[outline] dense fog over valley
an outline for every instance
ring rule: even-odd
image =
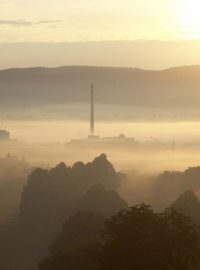
[[[0,151],[0,267],[4,270],[60,270],[64,269],[97,270],[103,259],[107,260],[103,243],[108,241],[108,249],[110,248],[109,239],[102,236],[101,231],[111,234],[113,228],[119,230],[114,236],[118,237],[122,231],[118,228],[118,224],[132,224],[130,235],[135,234],[134,239],[141,233],[142,240],[142,231],[137,232],[137,221],[140,227],[147,222],[155,234],[152,240],[157,249],[157,224],[171,237],[173,230],[175,234],[179,223],[197,233],[192,224],[200,225],[200,113],[197,105],[200,97],[198,91],[199,67],[183,67],[160,71],[145,71],[137,69],[80,67],[63,67],[53,69],[39,68],[6,70],[0,72],[0,100],[1,106]],[[123,233],[122,244],[126,236],[127,228]],[[138,247],[132,246],[133,251],[137,253]],[[175,221],[172,232],[170,223]],[[182,237],[186,237],[185,231],[181,231]],[[92,85],[90,73],[94,76]],[[113,254],[108,262],[112,263]],[[122,249],[120,256],[124,255]]]
[[[200,270],[200,49],[200,2],[196,0],[127,0],[123,1],[109,0],[55,0],[13,0],[0,0],[0,195],[0,270]]]

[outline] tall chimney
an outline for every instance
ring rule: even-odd
[[[93,135],[94,135],[94,87],[92,83],[91,88],[91,101],[90,116],[90,134]]]

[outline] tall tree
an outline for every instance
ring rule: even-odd
[[[194,225],[189,218],[186,217],[172,208],[167,210],[161,214],[155,213],[148,205],[140,205],[122,211],[118,214],[112,217],[107,223],[104,231],[101,236],[101,240],[96,246],[94,250],[94,256],[101,270],[123,270],[121,269],[130,270],[134,269],[141,270],[174,270],[172,269],[181,270],[200,269],[200,256],[199,233],[199,228]]]

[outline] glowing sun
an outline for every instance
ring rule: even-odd
[[[177,0],[178,4],[177,5],[178,21],[179,27],[180,27],[182,32],[186,38],[200,38],[200,0]]]

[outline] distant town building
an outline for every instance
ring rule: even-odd
[[[2,129],[0,131],[0,141],[6,141],[10,140],[10,132],[6,131],[8,130]]]

